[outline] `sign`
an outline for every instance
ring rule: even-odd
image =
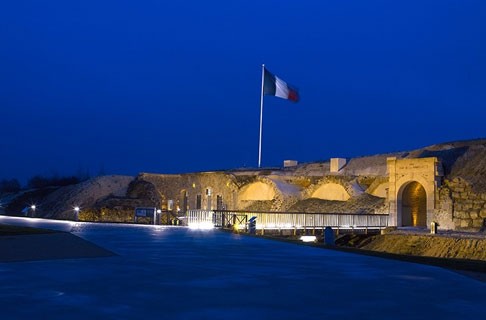
[[[138,217],[147,217],[152,218],[154,217],[156,212],[156,208],[150,208],[138,207],[140,208],[135,208],[135,216]]]

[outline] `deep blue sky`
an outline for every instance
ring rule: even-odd
[[[279,166],[285,158],[304,162],[339,157],[350,157],[418,148],[445,141],[486,137],[486,0],[389,1],[338,0],[292,1],[195,1],[91,1],[31,1],[15,0],[0,3],[0,178],[17,178],[23,181],[36,174],[75,174],[88,169],[92,176],[99,173],[134,174],[141,172],[171,173],[256,166],[258,158],[258,135],[262,62],[272,72],[300,89],[301,101],[296,104],[274,97],[265,97],[263,156],[263,166]]]

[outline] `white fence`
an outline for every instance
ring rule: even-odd
[[[382,229],[388,226],[389,215],[385,214],[367,214],[315,213],[266,212],[227,211],[189,210],[187,214],[188,225],[193,225],[202,223],[206,224],[210,223],[217,227],[225,227],[225,221],[231,221],[227,217],[235,216],[239,217],[240,222],[242,217],[246,216],[245,222],[253,217],[256,217],[256,229],[278,229],[282,230],[289,229],[318,229],[328,227],[339,229]]]

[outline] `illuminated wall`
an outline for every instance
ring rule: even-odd
[[[387,183],[383,183],[378,185],[374,190],[370,191],[369,194],[381,198],[385,198],[387,197],[389,185],[388,182]]]
[[[243,188],[239,195],[239,201],[264,201],[273,200],[275,196],[275,192],[274,188],[270,185],[262,182],[255,182]]]
[[[320,199],[325,200],[347,201],[350,197],[349,193],[346,190],[343,186],[335,183],[328,183],[321,186],[316,190],[312,193],[311,197]]]

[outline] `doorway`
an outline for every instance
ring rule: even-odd
[[[402,226],[426,227],[427,211],[427,198],[426,193],[424,188],[419,182],[414,181],[409,183],[404,187],[401,198],[401,218]]]

